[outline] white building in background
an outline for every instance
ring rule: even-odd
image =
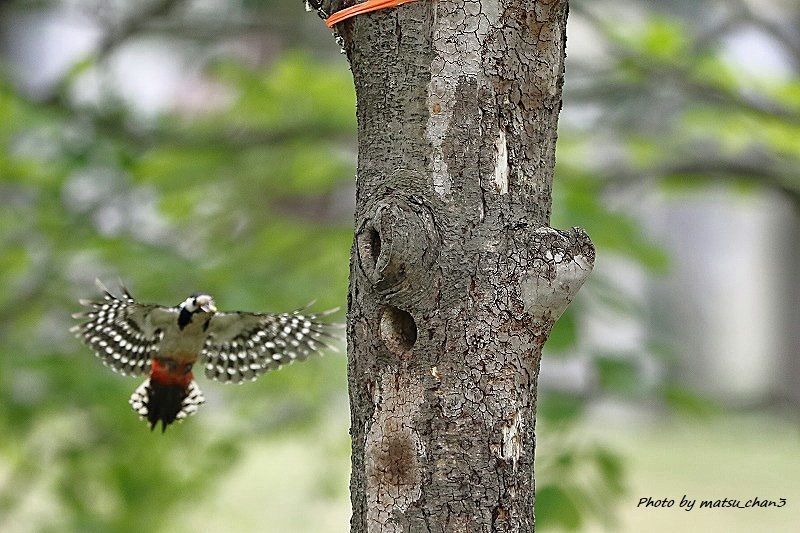
[[[656,210],[658,218],[651,222],[655,238],[666,245],[672,259],[671,273],[663,280],[655,280],[653,304],[657,315],[668,322],[662,331],[671,332],[681,361],[683,379],[694,388],[722,400],[761,403],[775,398],[783,387],[784,378],[790,371],[787,358],[792,348],[786,321],[796,298],[792,285],[800,283],[798,272],[791,273],[789,264],[796,251],[791,249],[791,229],[796,220],[784,197],[760,192],[738,193],[729,189],[713,188],[703,192],[664,199]]]

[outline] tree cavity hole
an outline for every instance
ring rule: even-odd
[[[366,227],[359,235],[357,239],[358,245],[358,250],[363,266],[371,270],[375,270],[381,250],[381,240],[380,233],[373,227]]]
[[[415,343],[417,338],[417,329],[416,324],[411,314],[394,306],[388,305],[384,309],[381,315],[380,322],[380,336],[387,348],[394,354],[399,355],[409,352]]]

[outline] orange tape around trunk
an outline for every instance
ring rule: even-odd
[[[333,14],[325,20],[326,25],[332,29],[334,25],[347,19],[355,16],[361,14],[393,7],[406,3],[411,2],[416,0],[366,0],[366,1],[338,11]]]

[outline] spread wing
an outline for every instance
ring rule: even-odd
[[[104,295],[103,301],[98,302],[81,300],[81,304],[90,309],[74,314],[74,318],[88,320],[70,329],[102,359],[105,364],[115,371],[125,375],[140,375],[148,373],[153,356],[157,353],[164,329],[172,321],[177,321],[178,310],[151,304],[137,303],[123,286],[123,298],[115,297],[98,279],[95,284]]]
[[[290,313],[277,314],[238,312],[214,314],[208,329],[208,337],[201,355],[207,377],[218,381],[240,383],[244,380],[252,380],[265,373],[297,360],[304,360],[310,355],[327,348],[335,349],[329,342],[338,338],[330,331],[339,325],[323,322],[322,318],[338,310],[334,309],[316,314],[304,314],[300,310]]]

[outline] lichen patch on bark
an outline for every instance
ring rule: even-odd
[[[450,174],[443,147],[453,116],[455,104],[459,101],[455,91],[464,78],[478,80],[478,86],[485,87],[489,85],[483,73],[483,52],[484,42],[491,29],[499,20],[498,6],[490,2],[466,1],[462,3],[454,2],[436,2],[434,6],[435,28],[432,41],[434,55],[430,68],[431,77],[428,86],[427,108],[431,111],[427,121],[425,135],[431,146],[430,168],[432,185],[436,193],[443,197],[449,194],[453,179]]]

